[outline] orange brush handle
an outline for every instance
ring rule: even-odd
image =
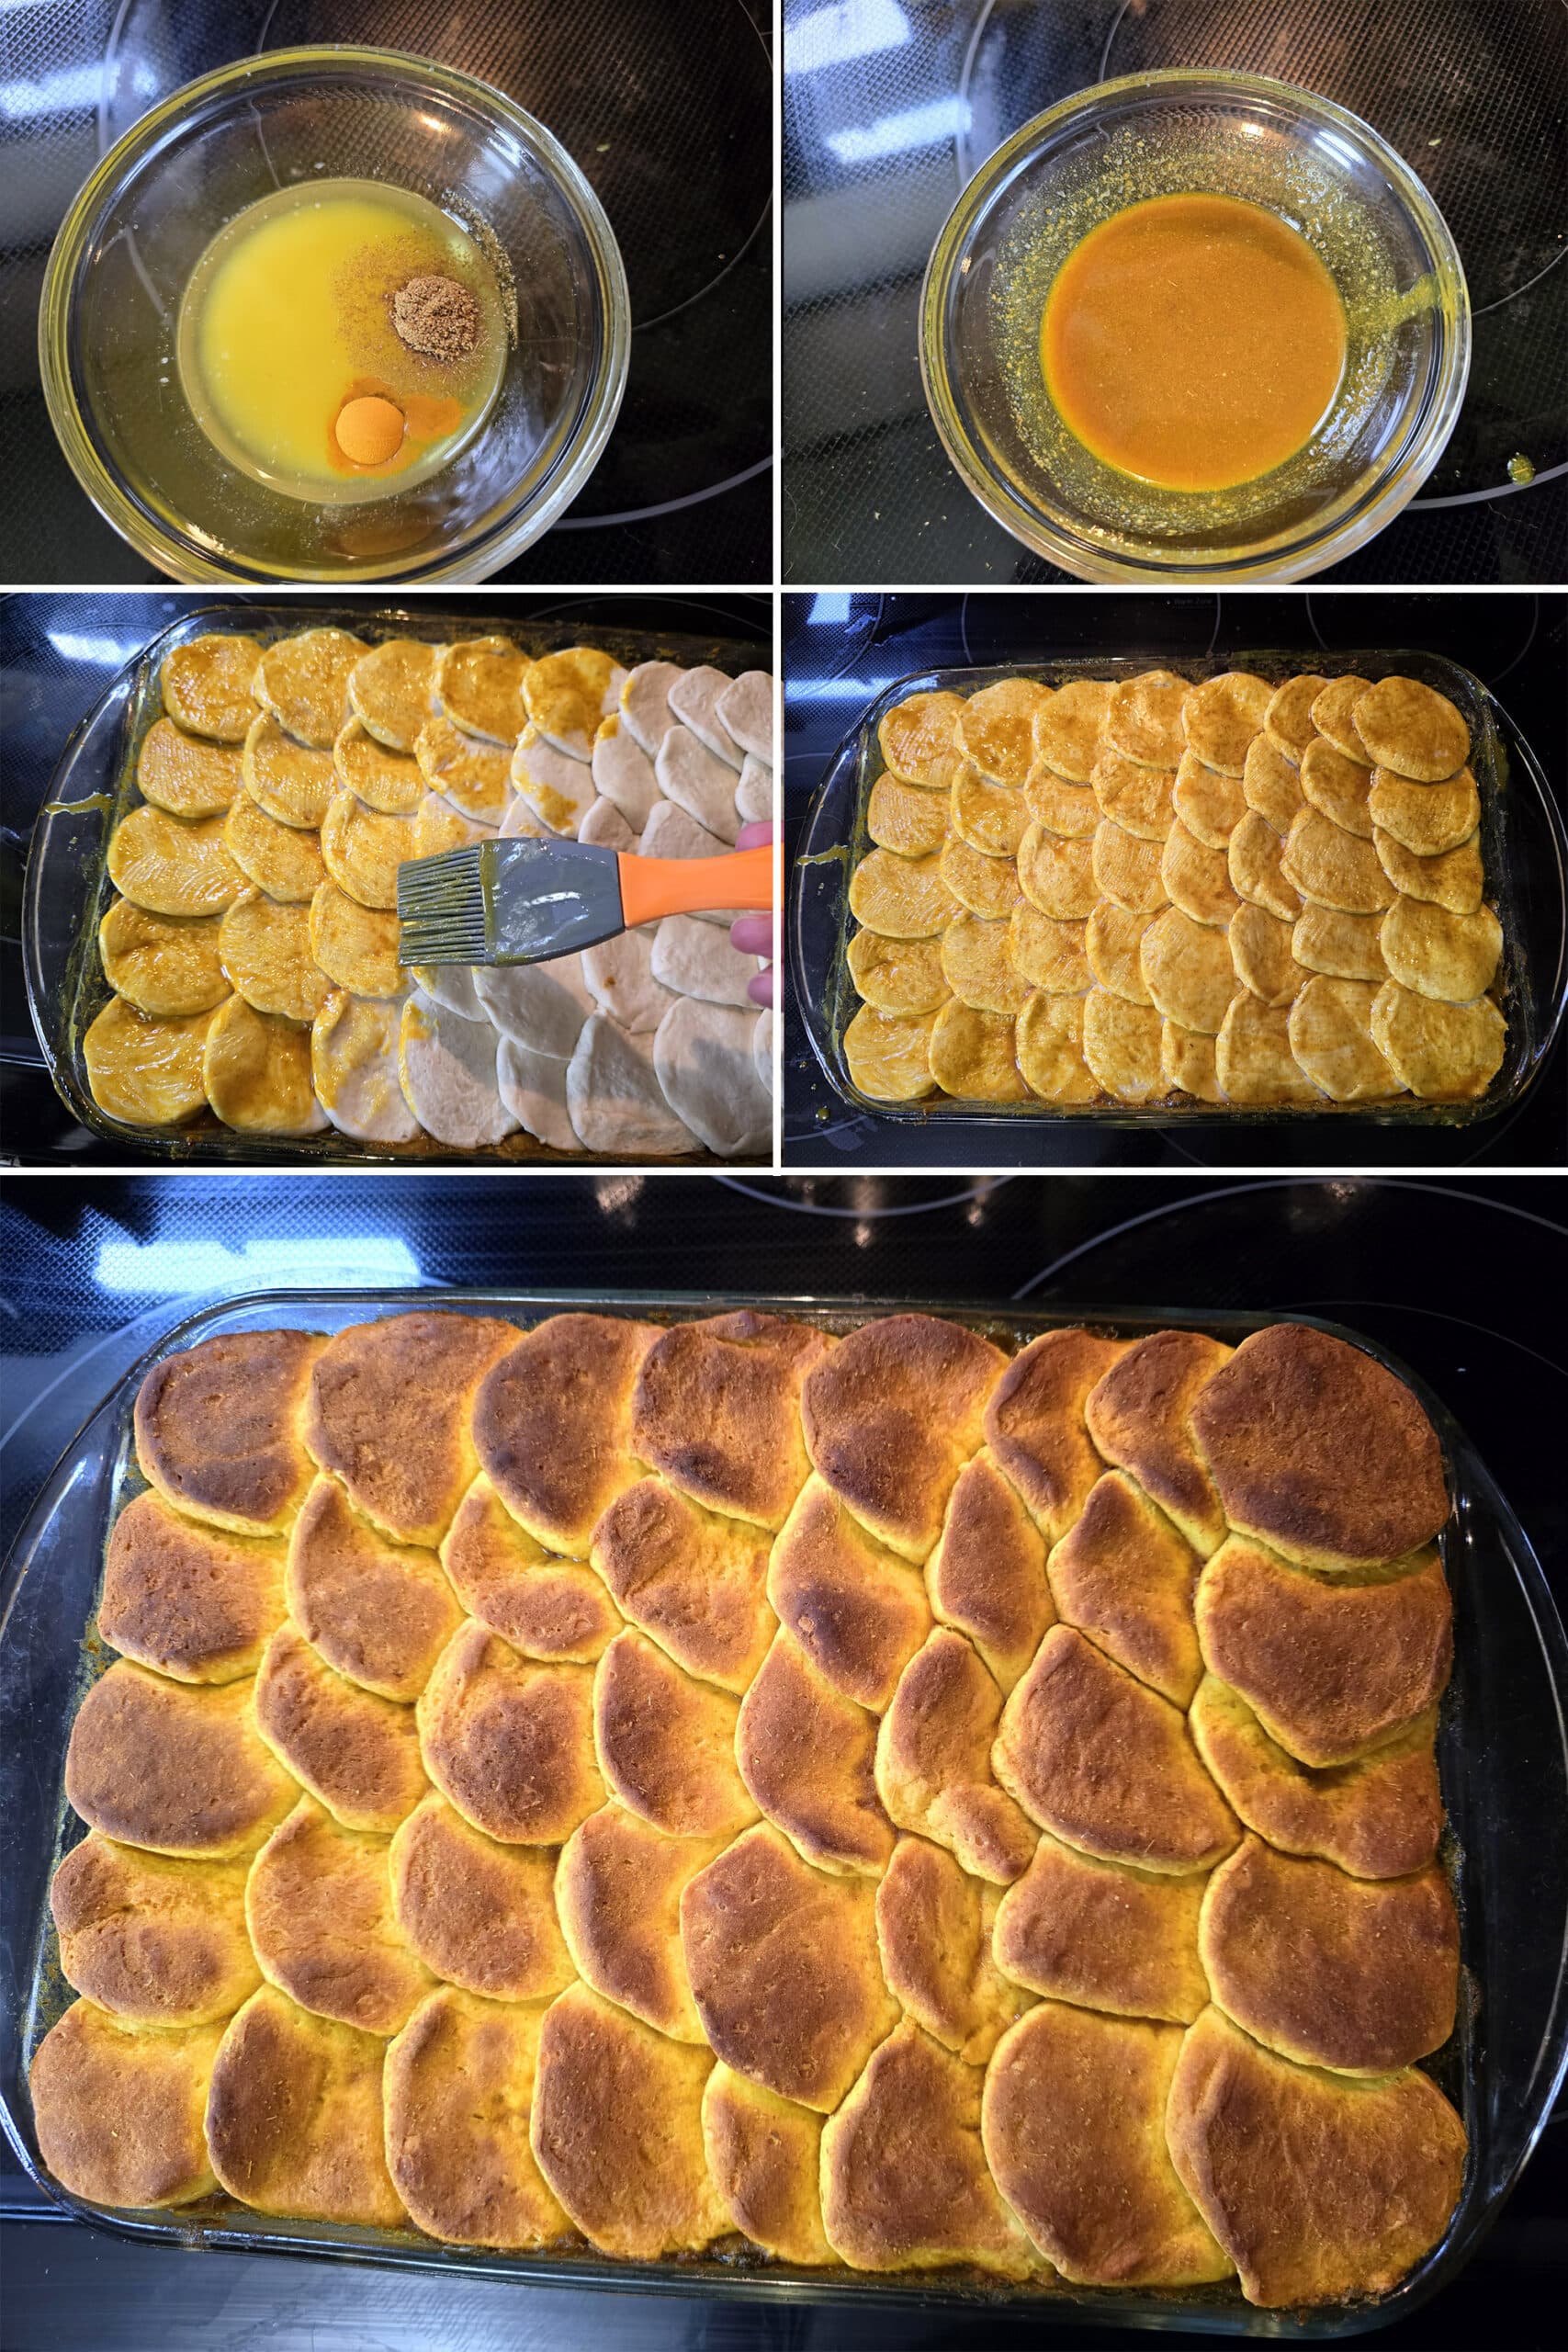
[[[758,847],[716,857],[665,860],[619,854],[617,862],[625,922],[628,929],[670,914],[710,911],[718,907],[770,910],[773,902],[773,847],[767,843]]]

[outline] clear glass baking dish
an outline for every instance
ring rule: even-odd
[[[1343,653],[1264,649],[1197,661],[1156,650],[922,673],[897,680],[868,705],[832,754],[809,806],[789,876],[788,935],[796,989],[811,1046],[829,1083],[846,1103],[883,1120],[973,1127],[1066,1120],[1127,1127],[1318,1122],[1329,1117],[1383,1125],[1462,1125],[1495,1116],[1517,1102],[1540,1070],[1568,1009],[1568,828],[1539,760],[1502,705],[1472,673],[1438,654],[1401,649],[1363,649]],[[1472,733],[1472,765],[1482,801],[1481,842],[1488,892],[1505,931],[1503,959],[1494,990],[1509,1023],[1504,1063],[1483,1095],[1469,1102],[1427,1102],[1408,1096],[1373,1106],[1331,1103],[1247,1110],[1168,1096],[1143,1104],[969,1103],[943,1097],[897,1104],[875,1101],[855,1086],[843,1054],[842,1034],[861,1002],[847,967],[846,949],[856,927],[849,907],[849,878],[872,844],[865,819],[872,786],[884,766],[876,731],[884,712],[915,693],[946,688],[965,695],[1004,677],[1024,675],[1054,687],[1082,678],[1114,680],[1133,676],[1157,664],[1194,682],[1233,668],[1280,682],[1304,669],[1327,676],[1404,672],[1444,693],[1462,710]]]
[[[1313,575],[1369,541],[1412,499],[1440,457],[1459,414],[1469,373],[1471,324],[1466,281],[1452,236],[1417,174],[1368,123],[1316,93],[1265,75],[1172,69],[1122,77],[1074,94],[1020,129],[976,172],[943,227],[927,267],[920,309],[920,368],[933,423],[964,484],[1008,531],[1040,555],[1084,580],[1294,581]],[[1329,266],[1347,312],[1347,361],[1333,403],[1303,449],[1260,479],[1230,491],[1190,494],[1158,490],[1097,460],[1066,427],[1044,390],[1037,340],[1046,293],[1066,256],[1094,226],[1133,202],[1195,189],[1257,201],[1294,225]]]
[[[52,1869],[83,1828],[64,1803],[62,1777],[69,1727],[87,1685],[109,1664],[94,1620],[107,1531],[123,1496],[137,1487],[130,1421],[136,1391],[149,1365],[214,1333],[288,1326],[334,1331],[380,1311],[438,1306],[529,1322],[581,1306],[671,1322],[744,1306],[798,1317],[840,1332],[883,1313],[917,1308],[966,1323],[1008,1345],[1073,1322],[1131,1338],[1162,1326],[1186,1325],[1234,1344],[1272,1317],[1266,1314],[1077,1310],[661,1293],[423,1291],[281,1291],[228,1301],[175,1323],[104,1399],[56,1467],[18,1534],[0,1584],[0,2120],[29,2175],[69,2211],[124,2236],[193,2248],[284,2253],[449,2274],[753,2301],[776,2308],[834,2301],[940,2315],[969,2309],[1048,2321],[1317,2340],[1356,2335],[1410,2314],[1451,2278],[1483,2236],[1540,2135],[1568,2068],[1568,1844],[1551,1831],[1568,1815],[1568,1642],[1531,1544],[1458,1423],[1400,1363],[1342,1326],[1303,1316],[1388,1363],[1420,1396],[1444,1443],[1456,1510],[1441,1542],[1456,1610],[1454,1673],[1440,1713],[1438,1759],[1450,1825],[1444,1846],[1460,1907],[1464,1979],[1456,2033],[1430,2068],[1464,2116],[1471,2146],[1460,2203],[1443,2240],[1395,2291],[1378,2300],[1303,2313],[1252,2310],[1234,2286],[1179,2295],[977,2282],[975,2274],[925,2274],[917,2282],[712,2256],[639,2265],[610,2261],[589,2248],[527,2256],[443,2246],[409,2230],[386,2233],[273,2220],[219,2198],[179,2211],[126,2214],[90,2205],[66,2192],[41,2169],[25,2081],[32,2050],[69,2001],[47,1903]]]
[[[51,419],[76,479],[105,517],[162,573],[194,582],[484,580],[531,544],[571,504],[598,460],[620,407],[628,365],[631,319],[625,271],[608,219],[583,173],[547,128],[491,85],[425,57],[345,44],[244,57],[176,91],[140,119],[100,163],[73,199],[51,253],[39,309],[39,367]],[[333,176],[396,180],[463,223],[491,255],[518,310],[499,395],[479,435],[431,481],[360,506],[317,507],[272,490],[231,466],[202,432],[178,391],[174,331],[187,276],[218,230],[252,202],[324,170]]]
[[[159,633],[115,678],[67,742],[33,832],[24,889],[23,944],[29,1009],[55,1087],[76,1118],[95,1135],[181,1165],[209,1159],[246,1164],[477,1165],[586,1165],[589,1154],[563,1154],[522,1133],[491,1148],[457,1156],[427,1136],[407,1146],[374,1146],[330,1130],[312,1136],[272,1137],[228,1130],[209,1112],[175,1129],[134,1127],[104,1113],[92,1098],[82,1053],[82,1037],[109,995],[97,955],[97,927],[114,894],[106,865],[109,837],[120,816],[140,798],[135,781],[136,753],[146,730],[162,711],[159,668],[168,650],[209,631],[244,632],[264,642],[314,626],[339,626],[373,642],[406,634],[439,642],[500,632],[536,655],[580,642],[581,625],[518,619],[502,605],[427,605],[423,601],[368,611],[307,602],[213,604],[187,613]],[[592,641],[627,667],[654,658],[732,670],[773,663],[770,648],[753,641],[593,626]],[[671,1160],[671,1167],[709,1163],[705,1150]]]

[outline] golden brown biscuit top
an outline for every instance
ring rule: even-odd
[[[568,2219],[540,2174],[528,2142],[528,2128],[544,2016],[542,2009],[485,2000],[445,1985],[430,1995],[389,2048],[383,2079],[387,2156],[393,2180],[415,2224],[434,2236],[462,2243],[531,2250],[566,2236]]]
[[[1107,1462],[1128,1470],[1205,1556],[1224,1538],[1225,1520],[1218,1498],[1197,1453],[1187,1422],[1193,1400],[1233,1351],[1201,1332],[1173,1329],[1156,1332],[1133,1343],[1106,1370],[1085,1399],[1085,1416],[1090,1438]]]
[[[273,1833],[253,1863],[245,1892],[245,1916],[255,1954],[268,1980],[310,2011],[384,2036],[399,2030],[433,1984],[433,1975],[398,1934],[392,1915],[386,1840],[344,1829],[318,1804],[306,1795]]]
[[[474,1402],[473,1436],[480,1462],[509,1510],[543,1545],[576,1557],[586,1557],[594,1524],[615,1496],[641,1474],[631,1447],[631,1402],[640,1364],[659,1334],[653,1326],[621,1318],[565,1313],[549,1318],[518,1340],[490,1371]]]
[[[1193,1595],[1199,1566],[1197,1555],[1125,1473],[1109,1472],[1091,1489],[1079,1518],[1050,1555],[1048,1577],[1061,1618],[1079,1628],[1121,1666],[1180,1707],[1187,1706],[1201,1677],[1202,1664],[1193,1617]]]
[[[312,1377],[305,1436],[320,1466],[336,1473],[359,1509],[385,1532],[404,1542],[434,1545],[445,1532],[477,1468],[468,1421],[476,1389],[493,1363],[514,1342],[514,1328],[507,1323],[448,1313],[418,1311],[352,1327],[337,1334],[322,1352]]]
[[[422,1753],[429,1775],[467,1820],[502,1842],[558,1845],[604,1799],[604,1784],[594,1758],[592,1671],[581,1665],[526,1660],[479,1623],[467,1621],[444,1650],[416,1705]]]
[[[229,2025],[213,2068],[206,2118],[209,2144],[217,2178],[231,2194],[266,2212],[392,2229],[403,2219],[403,2208],[387,2171],[383,2149],[381,2081],[386,2043],[378,2037],[306,2012],[270,1984],[256,1993]]]
[[[574,1970],[559,1928],[553,1895],[556,1850],[500,1844],[475,1828],[434,1789],[400,1826],[392,1839],[389,1856],[393,1905],[400,1930],[428,1968],[449,1982],[498,2001],[521,2002],[550,1997],[570,1981]]]
[[[947,1850],[917,1836],[900,1838],[876,1893],[876,1923],[883,1973],[890,1990],[925,2031],[972,2065],[982,2065],[1029,1996],[999,1972],[993,1955],[992,1929],[998,1905],[998,1892],[965,1872]]]
[[[451,1583],[466,1609],[525,1656],[587,1661],[596,1658],[620,1627],[621,1618],[600,1577],[580,1563],[552,1556],[512,1518],[488,1477],[481,1473],[466,1495],[441,1547],[441,1559]]]
[[[939,1625],[907,1668],[877,1736],[876,1768],[877,1791],[893,1821],[947,1845],[966,1870],[995,1883],[1008,1883],[1026,1868],[1035,1843],[1035,1830],[1018,1804],[998,1784],[991,1754],[1003,1708],[1003,1694],[966,1638]]]
[[[391,1543],[355,1511],[338,1481],[326,1475],[317,1478],[300,1510],[289,1542],[288,1584],[290,1612],[302,1632],[340,1673],[387,1697],[406,1702],[416,1699],[444,1645],[462,1621],[463,1611],[436,1558],[430,1552]]]
[[[680,1927],[680,1904],[685,1885],[722,1850],[723,1840],[668,1837],[614,1800],[583,1821],[560,1851],[554,1893],[564,1935],[581,1978],[595,1989],[661,2032],[695,2044],[705,2040],[686,1976]]]
[[[877,1719],[827,1680],[788,1632],[781,1629],[741,1704],[735,1737],[736,1758],[746,1788],[761,1810],[787,1836],[806,1860],[826,1869],[878,1872],[893,1850],[895,1833],[878,1797],[874,1770]]]
[[[663,1333],[643,1359],[633,1406],[632,1449],[676,1487],[714,1510],[774,1528],[781,1525],[809,1469],[800,1429],[799,1394],[808,1370],[829,1349],[830,1340],[809,1327],[744,1310],[736,1314],[673,1326]]]
[[[203,2106],[223,2027],[214,2022],[152,2032],[128,2030],[88,1999],[73,2002],[39,2044],[29,2069],[33,2113],[42,2161],[69,2191],[93,2201],[124,2209],[184,2204],[210,2192],[214,2183],[202,2131]],[[114,2129],[105,2131],[105,2118],[113,2116]]]
[[[827,2263],[833,2258],[821,2227],[818,2179],[822,2117],[785,2100],[720,2063],[711,2070],[704,2094],[703,2122],[708,2170],[736,2227],[779,2258],[807,2264]]]
[[[163,1360],[148,1373],[138,1394],[134,1419],[138,1458],[144,1476],[171,1503],[197,1517],[243,1532],[275,1532],[288,1524],[310,1484],[310,1463],[298,1427],[307,1385],[324,1342],[313,1334],[285,1329],[220,1334]]]
[[[735,1730],[739,1709],[733,1697],[688,1675],[646,1636],[627,1628],[609,1645],[599,1663],[594,1680],[594,1736],[600,1769],[610,1788],[630,1808],[671,1836],[708,1836],[735,1831],[755,1817],[755,1808],[746,1792],[735,1762]]]
[[[68,1982],[99,2006],[135,2024],[176,2025],[206,2023],[230,2015],[260,1982],[243,1917],[246,1860],[196,1861],[168,1858],[120,1844],[94,1831],[64,1856],[51,1885],[51,1912],[60,1937],[62,1969]]]
[[[389,1835],[425,1793],[426,1779],[412,1711],[355,1684],[333,1669],[290,1622],[286,1622],[270,1640],[255,1684],[255,1718],[265,1740],[291,1773],[347,1826]]]
[[[1019,1491],[1047,1540],[1055,1541],[1077,1515],[1102,1466],[1084,1423],[1084,1408],[1088,1394],[1126,1351],[1127,1343],[1073,1328],[1045,1333],[1027,1345],[1013,1359],[987,1403],[984,1431],[998,1463]]]
[[[1010,1690],[1029,1663],[1056,1613],[1045,1569],[1045,1544],[1015,1490],[1002,1475],[989,1451],[984,1448],[961,1472],[953,1490],[940,1542],[927,1565],[926,1580],[936,1618],[967,1634],[1004,1690]]]
[[[1207,1882],[1201,1875],[1149,1872],[1085,1854],[1045,1832],[1025,1873],[1001,1895],[992,1938],[997,1965],[1019,1984],[1085,2007],[1185,2024],[1197,2016],[1210,1997],[1199,1951],[1199,1918]]]
[[[826,1679],[863,1706],[880,1713],[890,1702],[902,1669],[924,1640],[932,1621],[922,1581],[912,1568],[869,1537],[822,1477],[810,1478],[773,1546],[767,1578],[768,1598],[782,1623]]]
[[[298,1792],[258,1737],[252,1684],[246,1679],[217,1687],[178,1684],[122,1659],[90,1688],[72,1727],[65,1765],[66,1798],[83,1819],[109,1837],[169,1854],[224,1857],[254,1850],[289,1808]]]
[[[767,1600],[768,1538],[757,1526],[705,1510],[660,1478],[648,1477],[628,1487],[611,1503],[593,1530],[591,1560],[620,1611],[688,1670],[739,1693],[750,1685],[772,1638],[775,1623]]]
[[[183,1518],[152,1491],[134,1498],[119,1514],[110,1538],[98,1611],[98,1633],[105,1642],[152,1668],[183,1680],[220,1683],[255,1670],[265,1640],[284,1614],[282,1547],[276,1543],[242,1539]]]

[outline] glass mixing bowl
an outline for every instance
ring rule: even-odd
[[[94,503],[143,556],[168,575],[186,582],[484,580],[539,537],[571,503],[596,462],[616,416],[626,374],[630,319],[625,274],[610,224],[584,175],[549,132],[497,90],[423,57],[342,45],[297,49],[237,62],[175,92],[122,137],[80,190],[54,242],[39,306],[40,368],[51,419],[73,469]],[[191,271],[218,230],[255,200],[317,176],[384,180],[422,194],[467,229],[515,294],[517,323],[498,396],[484,426],[435,478],[367,503],[321,508],[274,491],[230,465],[200,429],[181,394],[175,346],[180,301]]]
[[[1470,363],[1470,311],[1462,269],[1451,236],[1421,181],[1373,130],[1325,98],[1268,77],[1182,70],[1128,76],[1077,94],[1029,122],[991,156],[964,190],[931,252],[921,296],[921,366],[927,398],[942,443],[967,488],[1016,538],[1068,572],[1091,581],[1287,582],[1314,574],[1372,537],[1411,498],[1436,464],[1460,412]],[[1328,413],[1303,451],[1255,481],[1222,492],[1174,492],[1136,481],[1099,460],[1067,430],[1048,397],[1039,358],[1039,327],[1048,288],[1067,254],[1093,227],[1132,201],[1194,189],[1250,198],[1283,217],[1308,240],[1335,277],[1346,310],[1349,338],[1344,376]]]

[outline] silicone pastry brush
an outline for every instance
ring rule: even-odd
[[[603,846],[556,837],[496,839],[404,863],[397,872],[400,965],[504,966],[543,961],[572,953],[666,915],[726,909],[769,910],[773,899],[773,850],[770,844],[701,860],[642,858]]]

